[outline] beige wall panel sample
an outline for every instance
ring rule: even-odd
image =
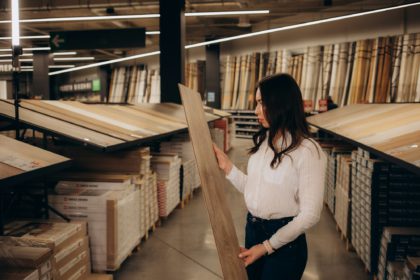
[[[227,187],[226,180],[220,171],[213,152],[211,138],[201,101],[200,95],[182,85],[179,85],[182,100],[189,127],[190,136],[192,141],[195,155],[202,183],[204,198],[212,227],[223,273],[223,278],[227,280],[238,280],[247,279],[247,276],[244,264],[238,257],[239,251],[239,245],[234,226],[231,214],[228,207],[223,188]]]

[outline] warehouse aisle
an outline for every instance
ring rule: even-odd
[[[147,241],[142,243],[139,251],[135,253],[125,261],[118,272],[114,274],[115,280],[144,279],[186,280],[193,279],[207,280],[222,279],[222,274],[212,233],[202,197],[201,191],[195,191],[194,197],[184,209],[174,211],[150,237]],[[364,268],[362,263],[354,252],[346,252],[344,243],[340,239],[335,227],[335,222],[328,210],[324,209],[320,223],[307,234],[309,249],[309,259],[303,280],[355,279],[360,280],[369,279],[368,275],[364,272]],[[241,194],[232,187],[226,189],[226,193],[240,242],[243,244],[246,208]],[[252,143],[248,140],[235,140],[230,155],[237,166],[243,170],[246,166],[247,158],[245,149]]]

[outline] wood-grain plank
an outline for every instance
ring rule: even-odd
[[[139,138],[132,136],[130,131],[108,124],[102,122],[91,118],[87,118],[81,115],[65,110],[44,102],[36,100],[21,100],[21,106],[23,107],[52,117],[61,120],[92,130],[94,130],[107,135],[125,140],[126,141],[131,141]]]
[[[34,112],[24,108],[20,108],[19,112],[21,121],[33,126],[64,136],[67,138],[76,140],[76,141],[88,144],[93,144],[102,147],[107,147],[124,143],[125,141],[90,130],[62,121]],[[0,114],[10,118],[14,119],[14,106],[7,102],[0,100]]]
[[[200,95],[180,84],[179,87],[182,101],[184,106],[190,134],[202,184],[204,198],[212,227],[224,279],[229,280],[236,280],[247,279],[247,276],[244,264],[238,257],[239,251],[239,245],[234,226],[231,214],[228,207],[224,192],[227,183],[219,168],[213,152],[211,138],[201,101]]]

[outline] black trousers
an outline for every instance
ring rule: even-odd
[[[305,234],[302,234],[295,240],[283,246],[270,255],[266,255],[247,267],[248,280],[298,280],[302,277],[307,261],[307,246]],[[268,239],[280,228],[281,228],[294,218],[290,217],[274,220],[266,220],[254,217],[249,212],[247,218],[245,242],[245,247],[250,248],[255,245],[259,244]]]

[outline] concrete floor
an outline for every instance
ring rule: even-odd
[[[193,198],[185,208],[175,210],[149,238],[146,242],[142,243],[139,251],[135,253],[124,262],[119,271],[114,274],[114,280],[144,279],[187,280],[193,279],[208,280],[222,279],[222,274],[210,225],[201,192],[196,190]],[[328,210],[324,209],[321,220],[318,224],[307,233],[309,252],[308,264],[302,279],[307,280],[352,279],[363,280],[371,278],[364,272],[363,264],[354,252],[347,252],[343,241],[341,241],[335,227],[335,222]],[[227,200],[229,203],[239,240],[243,245],[246,209],[242,195],[230,186],[226,191]],[[235,140],[231,151],[230,156],[237,166],[244,170],[247,162],[246,149],[252,142],[248,140]]]

